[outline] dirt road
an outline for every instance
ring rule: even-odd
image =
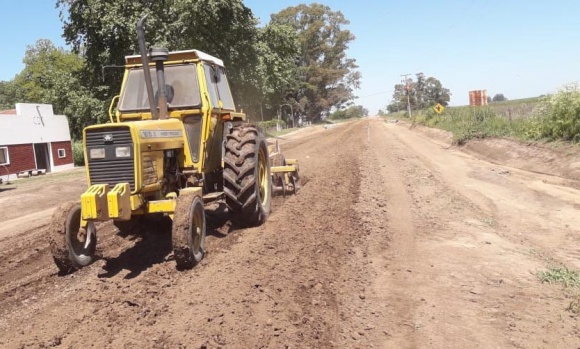
[[[554,263],[580,270],[580,192],[568,183],[576,182],[488,163],[419,134],[403,125],[386,123],[378,119],[367,119],[326,129],[315,128],[283,138],[282,144],[287,156],[300,159],[303,186],[297,196],[275,199],[274,211],[265,225],[258,228],[232,231],[219,217],[211,219],[206,258],[192,271],[178,272],[172,259],[169,226],[163,222],[149,223],[135,236],[120,236],[111,224],[98,225],[100,260],[73,275],[59,276],[52,262],[44,234],[52,211],[59,202],[77,199],[85,187],[83,171],[18,183],[16,189],[0,191],[0,347],[5,348],[369,348],[580,348],[580,316],[566,309],[576,300],[578,290],[541,283],[536,274]]]

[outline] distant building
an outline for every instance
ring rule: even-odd
[[[488,105],[488,101],[487,90],[476,90],[472,91],[469,91],[469,94],[470,106],[483,106]]]
[[[52,105],[19,103],[14,110],[0,111],[0,178],[27,172],[56,172],[74,167],[70,133],[67,117],[63,115],[54,115]]]

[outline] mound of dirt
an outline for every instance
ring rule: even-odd
[[[461,147],[462,150],[490,162],[533,172],[556,176],[567,179],[576,181],[580,180],[580,148],[576,145],[559,145],[536,143],[526,143],[515,140],[500,138],[488,138],[490,139],[472,140],[465,145]]]
[[[523,170],[562,178],[573,181],[580,181],[580,146],[572,144],[527,142],[503,138],[488,138],[484,139],[473,139],[458,148],[464,152],[486,161],[496,164]],[[415,125],[412,130],[431,139],[437,143],[451,146],[453,138],[452,132],[431,128],[419,125]],[[580,187],[580,183],[571,183],[575,187]]]

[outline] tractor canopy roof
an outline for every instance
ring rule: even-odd
[[[169,57],[168,61],[175,61],[198,60],[205,61],[219,66],[224,68],[224,62],[220,59],[198,50],[184,50],[182,51],[177,51],[169,52]],[[141,55],[131,55],[129,56],[125,56],[125,61],[127,65],[141,64]]]

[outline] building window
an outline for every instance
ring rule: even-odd
[[[0,165],[8,165],[10,164],[9,159],[8,148],[6,147],[0,147]]]
[[[66,153],[65,149],[58,149],[58,158],[64,158],[66,157]]]

